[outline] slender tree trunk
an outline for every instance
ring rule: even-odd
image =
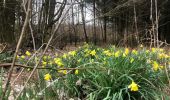
[[[137,41],[138,45],[139,43],[139,39],[138,36],[139,38],[138,29],[137,18],[136,11],[136,7],[134,3],[134,15],[135,27],[135,37]]]
[[[81,5],[80,3],[81,10],[81,14],[83,25],[84,37],[86,42],[88,43],[88,38],[86,30],[86,26],[84,12],[84,5],[83,0],[81,0]]]
[[[158,32],[158,24],[159,26],[158,17],[158,9],[157,4],[158,6],[157,1],[158,0],[155,0],[155,17],[156,21],[155,19],[156,29],[156,46],[159,47],[159,43]]]
[[[104,27],[103,25],[104,31],[104,41],[102,41],[106,43],[107,39],[107,18],[108,17],[104,16],[104,25],[103,23]],[[106,1],[104,0],[104,10],[103,8],[105,14],[106,12]]]
[[[76,30],[75,25],[74,12],[74,6],[72,6],[71,10],[72,8],[71,12],[72,10],[72,26],[74,34],[74,38],[73,38],[75,43],[75,47],[77,44],[77,40],[76,36],[77,38],[77,34]],[[73,2],[73,0],[70,1]]]
[[[93,39],[95,46],[97,43],[96,30],[96,18],[95,20],[96,16],[96,12],[95,7],[96,9],[95,1],[97,0],[94,0],[93,3],[93,18],[94,16],[93,25],[93,37],[94,41]]]

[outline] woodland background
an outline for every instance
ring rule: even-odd
[[[27,47],[32,48],[39,48],[42,44],[46,43],[52,34],[56,25],[63,14],[64,11],[69,8],[69,10],[57,31],[55,31],[55,35],[51,43],[52,46],[62,49],[69,44],[74,44],[76,45],[83,42],[90,42],[96,44],[112,44],[122,46],[129,46],[134,47],[140,44],[144,44],[148,46],[160,47],[161,46],[169,45],[170,41],[170,9],[169,11],[170,4],[170,0],[32,0],[29,8],[27,0],[0,0],[0,43],[8,44],[8,48],[14,48],[17,43],[26,19],[26,13],[29,9],[28,23],[25,27],[23,39],[22,44],[22,49]]]

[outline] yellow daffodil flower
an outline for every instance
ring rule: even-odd
[[[71,51],[70,53],[69,51],[69,55],[75,56],[76,55],[76,51]]]
[[[25,54],[28,56],[31,56],[31,53],[28,51],[27,50]]]
[[[23,55],[20,57],[23,59],[25,59],[25,56]]]
[[[65,74],[67,74],[67,70],[63,70],[63,74],[67,75]]]
[[[124,53],[126,54],[124,55],[128,55],[129,54],[129,50],[130,49],[126,48]]]
[[[135,50],[132,50],[132,54],[133,54],[137,55],[139,53]]]
[[[139,88],[138,84],[136,84],[133,80],[132,83],[127,87],[130,88],[131,91],[135,91],[134,92],[139,90]]]
[[[45,74],[44,77],[45,80],[48,81],[51,79],[51,75],[48,73],[49,74]]]
[[[93,56],[97,55],[96,54],[96,51],[94,50],[93,50],[89,53]]]
[[[64,53],[62,57],[65,59],[67,58],[67,54]]]
[[[112,55],[109,50],[107,50],[103,52],[106,56],[111,56]]]
[[[46,66],[47,64],[47,62],[43,61],[42,60],[42,65]]]
[[[156,48],[151,48],[152,52],[156,52]]]
[[[54,58],[54,62],[59,66],[61,67],[65,65],[63,63],[61,59],[62,58]]]
[[[155,60],[152,65],[153,66],[153,70],[156,71],[158,70],[159,66],[159,65]]]
[[[79,72],[76,68],[75,73],[76,76]]]
[[[164,49],[160,48],[159,50],[160,52],[164,52]]]
[[[134,58],[131,58],[130,63],[133,63],[134,62]]]
[[[47,60],[47,56],[43,56],[43,59],[46,60]]]
[[[120,51],[118,51],[115,53],[115,57],[119,57],[120,55]]]
[[[160,68],[161,69],[165,68],[165,67],[161,65]]]

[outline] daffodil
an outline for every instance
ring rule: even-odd
[[[58,72],[66,75],[67,74],[67,70],[58,70]]]
[[[165,53],[164,58],[170,58],[170,56],[166,54]]]
[[[75,73],[76,76],[79,72],[76,68]]]
[[[138,54],[137,50],[132,50],[132,54],[138,55],[136,54]]]
[[[133,80],[132,83],[127,87],[130,88],[131,91],[135,91],[134,92],[139,90],[139,88],[138,84],[136,84]]]
[[[45,80],[48,81],[51,79],[51,75],[48,73],[49,74],[45,74],[44,77]]]
[[[152,65],[153,66],[153,70],[156,71],[159,69],[159,65],[155,60]]]
[[[133,63],[134,62],[134,58],[131,58],[130,63]]]
[[[51,61],[49,61],[49,65],[52,65],[54,63]]]
[[[109,50],[105,50],[103,53],[107,56],[111,56],[112,55]]]
[[[47,56],[43,56],[43,59],[46,60],[47,60]]]
[[[64,53],[62,57],[65,59],[67,58],[67,54]]]
[[[76,55],[76,51],[73,51],[69,52],[70,55],[75,56]]]
[[[126,57],[126,55],[127,54],[123,53],[123,57]]]
[[[119,57],[120,55],[120,51],[119,50],[115,53],[115,57]]]
[[[159,50],[160,52],[164,52],[164,49],[160,48]]]
[[[23,59],[25,59],[25,56],[23,55],[20,57]]]
[[[65,65],[61,62],[58,62],[57,65],[61,67]]]
[[[65,74],[67,74],[67,70],[63,70],[63,74],[67,75]]]
[[[28,51],[27,50],[25,54],[28,56],[31,56],[31,53]]]
[[[159,55],[158,53],[158,58],[160,59],[164,58],[164,53],[160,53]]]
[[[19,59],[19,56],[17,54],[16,59]]]
[[[65,65],[63,63],[61,59],[62,58],[54,58],[54,62],[59,66],[61,67]]]
[[[130,49],[126,48],[124,53],[126,54],[124,55],[128,55],[129,54],[129,50]]]
[[[62,73],[64,71],[62,70],[58,70],[58,73]]]
[[[42,61],[42,65],[46,66],[47,64],[47,62],[46,61]]]
[[[156,48],[151,48],[152,50],[152,52],[156,52]]]
[[[93,56],[97,55],[96,54],[96,51],[94,50],[93,50],[89,53]]]
[[[161,65],[160,68],[161,69],[163,69],[165,67]]]

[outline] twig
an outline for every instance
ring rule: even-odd
[[[5,49],[7,45],[6,43],[4,46],[4,44],[0,44],[0,47],[2,45],[2,50],[0,50],[0,53],[2,53]]]

